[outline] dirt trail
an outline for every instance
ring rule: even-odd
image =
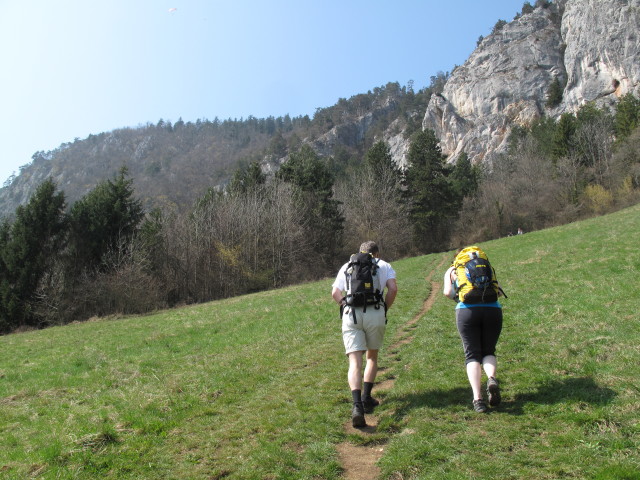
[[[380,470],[376,463],[383,455],[385,448],[385,444],[369,445],[356,445],[347,441],[337,446],[340,463],[343,469],[343,478],[347,480],[374,480],[380,477]],[[419,313],[397,331],[393,342],[388,349],[388,362],[392,365],[398,361],[396,357],[401,347],[413,341],[412,331],[419,320],[424,317],[432,307],[441,289],[441,283],[432,279],[441,271],[447,259],[444,255],[440,262],[428,275],[425,280],[431,284],[431,291]],[[376,433],[379,420],[375,414],[366,414],[367,427],[357,429],[352,426],[350,419],[345,425],[345,432],[351,435],[357,435],[366,438]],[[376,383],[375,391],[383,391],[392,389],[395,382],[394,377]]]

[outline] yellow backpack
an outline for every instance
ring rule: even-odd
[[[456,256],[453,263],[457,277],[456,286],[456,293],[459,301],[470,304],[489,303],[497,301],[500,292],[506,299],[507,297],[503,290],[499,286],[494,268],[491,265],[485,252],[477,246],[470,246],[460,251]]]

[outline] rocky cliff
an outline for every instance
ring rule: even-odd
[[[423,121],[423,128],[433,129],[441,140],[441,148],[451,162],[465,151],[474,162],[489,161],[506,149],[508,135],[513,124],[525,125],[541,115],[556,117],[565,112],[574,112],[587,102],[595,102],[600,107],[604,105],[614,106],[619,97],[627,93],[640,94],[640,0],[559,0],[548,6],[523,15],[484,38],[466,62],[453,71],[441,95],[432,96]],[[550,109],[546,107],[548,88],[556,78],[564,88],[561,103]]]

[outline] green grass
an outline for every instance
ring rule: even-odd
[[[503,404],[489,415],[474,415],[451,301],[441,296],[411,332],[413,339],[392,356],[388,350],[381,353],[382,377],[395,377],[394,388],[383,394],[378,432],[367,438],[345,434],[350,402],[337,308],[330,298],[330,280],[136,317],[100,320],[0,338],[0,478],[85,479],[332,479],[342,475],[335,446],[342,441],[385,443],[385,452],[379,463],[385,479],[640,479],[640,391],[640,326],[636,311],[640,301],[640,257],[636,247],[640,232],[640,207],[634,207],[609,216],[483,244],[509,297],[504,303],[505,323],[498,349]],[[401,292],[390,314],[387,348],[403,326],[419,312],[431,288],[425,278],[435,269],[434,280],[441,281],[443,255],[424,256],[395,262]]]
[[[392,478],[592,479],[640,479],[640,420],[639,383],[640,329],[637,307],[640,303],[640,256],[636,250],[640,231],[640,209],[636,207],[609,216],[484,244],[509,298],[504,301],[504,326],[498,350],[499,375],[503,388],[503,404],[491,415],[475,416],[469,408],[471,397],[464,372],[459,340],[454,327],[453,303],[442,297],[419,325],[414,342],[406,347],[405,358],[411,359],[411,367],[399,376],[389,400],[389,412],[407,433],[393,437],[381,462],[384,473]]]

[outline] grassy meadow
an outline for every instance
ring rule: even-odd
[[[385,450],[378,463],[384,479],[640,479],[640,318],[636,311],[640,301],[638,238],[640,234],[640,205],[603,217],[483,244],[509,298],[503,301],[505,322],[498,350],[503,403],[486,415],[474,413],[451,301],[439,294],[434,306],[418,319],[410,341],[394,353],[382,350],[380,379],[395,378],[393,388],[373,393],[381,399],[377,432],[365,437],[347,433],[344,427],[351,411],[337,306],[330,299],[331,278],[289,288],[133,317],[104,319],[0,337],[0,478],[15,479],[335,479],[343,475],[335,447],[342,442],[378,444]],[[431,288],[428,276],[440,283],[451,252],[392,262],[398,273],[399,297],[389,313],[387,344],[420,312]]]

